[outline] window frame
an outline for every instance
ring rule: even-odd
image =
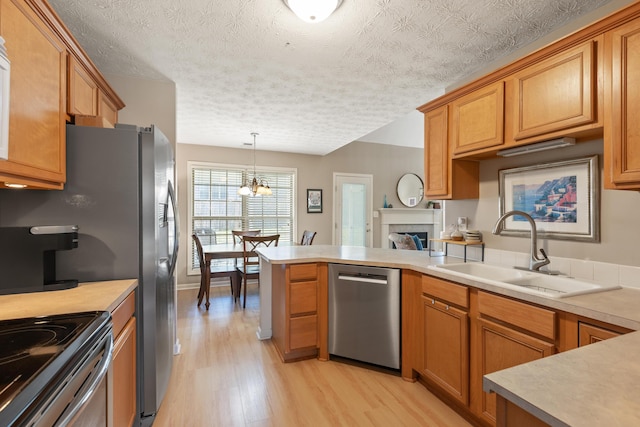
[[[198,267],[193,268],[194,262],[193,238],[192,240],[194,215],[194,183],[193,178],[194,170],[199,169],[222,169],[242,172],[244,177],[253,178],[253,168],[249,168],[245,165],[241,165],[221,163],[197,161],[187,161],[187,182],[188,186],[187,203],[187,240],[188,244],[187,257],[187,275],[200,275],[200,271]],[[291,205],[291,240],[295,239],[297,235],[297,186],[298,172],[297,168],[285,167],[261,166],[255,165],[257,175],[272,173],[290,173],[293,175],[291,192],[292,196]],[[247,220],[245,205],[243,202],[242,215],[243,221]],[[240,196],[243,197],[253,197],[251,196]]]

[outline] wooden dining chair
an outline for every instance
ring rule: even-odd
[[[247,279],[258,279],[258,287],[260,282],[259,275],[259,260],[254,251],[261,246],[267,247],[272,246],[278,246],[279,234],[274,235],[258,236],[245,236],[242,238],[243,250],[243,258],[242,265],[237,267],[238,272],[240,273],[241,281],[241,287],[244,287],[244,293],[243,308],[246,308],[247,290]]]
[[[235,299],[234,288],[234,281],[240,284],[240,277],[236,269],[230,269],[224,266],[218,267],[210,266],[209,279],[207,282],[206,269],[206,264],[202,245],[198,235],[194,233],[192,237],[195,243],[197,250],[200,272],[201,277],[200,282],[200,288],[198,294],[198,308],[201,304],[203,298],[206,294],[205,308],[209,311],[210,301],[210,279],[217,277],[229,277],[230,281],[231,292]]]
[[[312,245],[313,240],[315,236],[317,233],[314,231],[305,230],[303,233],[301,240],[300,245]]]
[[[257,236],[260,234],[261,230],[232,230],[233,242],[235,244],[241,244],[242,242],[242,238],[245,236]]]

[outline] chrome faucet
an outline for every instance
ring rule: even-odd
[[[504,228],[504,221],[508,216],[518,215],[527,219],[531,227],[531,236],[530,253],[529,270],[534,271],[538,271],[543,266],[547,265],[551,262],[542,248],[540,251],[542,258],[537,258],[537,230],[535,222],[531,216],[523,211],[513,210],[505,213],[498,219],[492,231],[493,235],[500,235]]]

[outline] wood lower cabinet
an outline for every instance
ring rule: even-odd
[[[504,144],[504,82],[500,81],[475,91],[454,101],[450,105],[452,111],[451,130],[451,142],[453,150],[452,155],[467,153],[482,149],[500,146]]]
[[[460,199],[479,198],[479,167],[477,162],[466,160],[453,160],[449,149],[448,118],[448,106],[446,105],[430,111],[423,111],[425,116],[425,196],[442,199]]]
[[[617,189],[636,190],[640,189],[640,123],[637,119],[637,115],[640,110],[640,70],[640,17],[605,34],[605,61],[607,65],[605,69],[606,81],[611,83],[605,86],[604,168],[604,187],[610,189]]]
[[[66,179],[66,133],[65,122],[67,53],[62,40],[45,24],[39,11],[33,7],[32,3],[24,0],[0,0],[0,34],[5,40],[5,45],[11,65],[10,87],[9,146],[8,160],[0,160],[0,183],[27,185],[34,188],[61,189]]]
[[[326,264],[308,263],[304,264],[277,265],[272,272],[272,309],[274,316],[272,337],[284,362],[314,357],[318,354],[320,332],[319,318],[320,294],[322,288],[326,293],[327,269]],[[282,315],[282,322],[275,317]]]
[[[610,329],[581,321],[578,324],[578,345],[580,347],[602,341],[622,335],[624,332],[615,331]]]
[[[473,410],[476,415],[491,426],[496,424],[496,394],[484,392],[482,388],[482,376],[487,374],[552,355],[555,351],[555,345],[557,336],[556,313],[553,311],[485,292],[479,291],[477,295],[477,306],[478,314],[475,320],[475,345],[472,358],[472,392]]]
[[[468,288],[424,275],[422,302],[423,338],[422,361],[420,373],[433,382],[452,397],[467,406],[469,399],[469,326],[468,303]]]
[[[484,319],[478,319],[479,339],[476,351],[476,360],[478,375],[481,376],[555,354],[555,344],[544,341],[512,328]],[[481,394],[479,415],[486,421],[492,424],[496,423],[496,394],[483,392],[481,388],[481,378],[478,379]]]
[[[591,123],[597,121],[597,69],[596,42],[590,41],[581,45],[564,51],[548,59],[539,62],[514,75],[514,139],[518,140],[542,135]]]
[[[108,384],[109,405],[112,409],[111,413],[113,422],[108,425],[116,426],[132,426],[136,418],[136,400],[137,396],[136,385],[136,320],[134,316],[135,306],[135,292],[132,292],[112,313],[114,340],[114,350],[111,371]]]

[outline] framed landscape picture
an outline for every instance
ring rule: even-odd
[[[322,189],[307,189],[307,213],[322,213]]]
[[[535,221],[539,238],[599,242],[599,238],[598,155],[585,158],[503,170],[499,171],[499,214],[514,210],[522,211],[530,215]],[[508,217],[505,221],[505,228],[502,235],[530,236],[530,226],[526,218],[517,215]]]

